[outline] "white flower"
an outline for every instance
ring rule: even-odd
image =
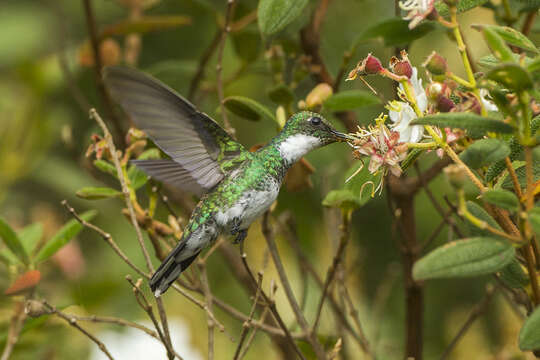
[[[409,29],[412,29],[417,26],[417,25],[434,11],[434,5],[437,0],[407,0],[401,1],[399,3],[400,8],[409,12],[404,18],[406,20],[411,20],[409,24]]]
[[[487,96],[489,95],[488,91],[485,89],[480,89],[480,95],[482,103],[484,107],[487,111],[498,112],[499,110],[497,106],[490,100],[488,100]]]
[[[398,131],[400,135],[399,142],[417,143],[421,140],[424,132],[424,127],[421,125],[410,126],[410,122],[418,117],[412,107],[407,102],[393,101],[388,106],[390,118],[394,124],[391,126],[393,131]],[[412,85],[416,102],[418,107],[422,113],[426,111],[428,104],[427,96],[422,85],[422,80],[418,78],[417,68],[413,66],[413,72],[410,81]],[[401,83],[399,87],[403,93],[405,91]]]

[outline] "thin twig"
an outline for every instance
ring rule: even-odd
[[[211,292],[208,280],[205,261],[202,258],[198,263],[199,269],[201,274],[200,275],[201,286],[206,300],[206,306],[208,310],[207,314],[212,313],[213,305],[213,296]],[[214,335],[215,323],[212,318],[213,317],[207,316],[208,338],[208,360],[214,360]]]
[[[491,300],[496,289],[489,286],[484,297],[473,309],[466,321],[452,340],[441,356],[441,360],[446,360],[452,351],[453,351],[457,344],[465,334],[470,328],[477,318],[481,316],[486,310],[488,305]]]
[[[96,344],[101,351],[111,360],[114,360],[112,356],[105,345],[96,337],[78,324],[76,319],[64,313],[56,308],[45,301],[43,301],[43,304],[46,308],[49,313],[54,314],[67,322],[71,326],[78,330]]]
[[[325,359],[326,355],[321,345],[313,334],[315,331],[310,331],[309,326],[302,312],[301,311],[283,266],[272,232],[269,225],[269,212],[266,212],[263,217],[262,224],[262,231],[268,246],[269,251],[271,255],[279,276],[288,300],[298,323],[303,330],[308,336],[309,341],[313,348],[318,358]]]
[[[146,263],[147,268],[150,272],[154,271],[152,263],[148,252],[146,248],[141,230],[137,221],[136,214],[131,199],[131,193],[127,183],[125,171],[120,162],[119,155],[117,151],[112,137],[107,127],[95,109],[90,109],[90,117],[97,121],[102,130],[114,163],[124,196],[126,205],[129,213],[132,225],[135,229],[138,241]],[[158,312],[161,320],[165,336],[164,347],[165,345],[169,358],[174,357],[174,349],[173,349],[169,331],[167,318],[161,298],[156,298],[156,303],[158,308]]]
[[[234,138],[235,132],[230,123],[227,114],[224,104],[224,98],[223,83],[222,74],[223,66],[222,64],[225,45],[228,34],[231,30],[230,24],[232,20],[236,3],[235,0],[227,0],[227,6],[224,26],[222,30],[219,44],[218,53],[217,63],[216,68],[216,75],[217,89],[220,106],[221,114],[223,118],[224,126],[225,130]]]
[[[239,342],[236,349],[233,359],[235,360],[239,359],[243,344],[250,329],[252,325],[252,322],[258,302],[261,290],[263,276],[261,271],[256,275],[258,275],[258,281],[256,294],[253,303],[248,319],[243,323]]]
[[[62,200],[62,204],[79,223],[85,227],[88,228],[97,233],[108,243],[119,257],[129,266],[136,272],[140,275],[149,278],[148,274],[134,264],[125,254],[119,247],[113,239],[111,235],[95,225],[88,222],[81,218],[77,212],[69,204],[66,200]]]
[[[241,353],[237,359],[241,359],[247,354],[248,350],[252,343],[257,333],[258,327],[255,327],[251,333]],[[259,322],[262,323],[264,322],[268,313],[268,309],[266,306],[263,310],[262,314],[261,314]]]
[[[350,213],[345,213],[345,211],[342,215],[342,223],[340,227],[341,234],[339,243],[338,248],[334,257],[331,265],[327,273],[322,291],[321,297],[317,308],[316,317],[312,329],[313,332],[316,332],[319,324],[325,299],[327,295],[327,293],[336,273],[338,266],[343,260],[344,252],[349,240],[349,233]]]
[[[25,320],[27,316],[24,310],[24,303],[21,301],[16,301],[14,304],[14,312],[10,320],[10,324],[7,332],[7,336],[6,343],[4,349],[0,358],[2,360],[8,360],[13,352],[14,348],[17,343]]]
[[[282,319],[275,305],[275,302],[268,297],[265,292],[261,288],[261,294],[266,303],[270,309],[274,317],[285,334],[289,342],[292,346],[297,354],[301,359],[306,360],[305,358]],[[242,262],[246,271],[254,286],[257,286],[257,281],[254,276],[247,262],[246,255],[243,250],[243,246],[244,242],[241,242],[240,246],[240,250]]]
[[[199,60],[197,69],[191,81],[190,86],[188,93],[188,99],[193,101],[198,88],[199,88],[200,83],[204,77],[205,69],[208,63],[218,48],[222,38],[222,30],[218,29],[215,34],[209,46],[203,53]]]

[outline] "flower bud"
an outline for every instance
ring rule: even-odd
[[[306,104],[308,108],[314,108],[315,106],[322,105],[322,103],[332,95],[333,91],[332,87],[326,83],[320,83],[312,89],[310,93],[306,96]]]
[[[443,75],[447,72],[448,66],[446,59],[434,51],[433,51],[422,65],[431,73],[434,75]]]
[[[464,185],[467,178],[467,174],[466,173],[463,165],[452,164],[449,165],[443,170],[448,180],[452,186],[456,189],[461,189]]]
[[[445,91],[446,85],[442,83],[438,82],[431,82],[426,88],[426,93],[429,100],[433,102],[437,102],[441,96],[443,96]]]
[[[412,65],[411,65],[409,61],[406,53],[402,52],[402,58],[400,61],[397,57],[392,57],[390,60],[389,66],[392,72],[397,75],[400,76],[405,76],[410,79],[412,75],[413,71]]]
[[[346,80],[346,81],[353,80],[359,75],[364,75],[377,74],[384,70],[381,62],[377,57],[373,56],[369,53],[367,57],[357,64],[355,68],[350,72]]]

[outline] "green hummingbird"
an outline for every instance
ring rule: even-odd
[[[277,197],[287,170],[298,160],[312,150],[337,141],[345,141],[348,136],[335,130],[318,114],[306,111],[300,112],[289,118],[282,130],[266,145],[255,152],[249,152],[239,143],[232,139],[222,127],[173,90],[156,79],[139,71],[123,67],[110,67],[105,70],[104,78],[112,96],[123,108],[138,128],[145,132],[170,159],[150,160],[138,160],[132,161],[153,178],[198,195],[200,199],[192,214],[179,242],[157,269],[150,280],[150,286],[156,297],[160,296],[194,260],[202,250],[214,242],[220,233],[236,236],[235,244],[246,238],[249,225],[267,210]]]

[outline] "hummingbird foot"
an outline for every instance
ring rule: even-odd
[[[237,236],[235,240],[234,239],[234,244],[236,245],[242,243],[247,236],[248,232],[248,230],[246,229],[242,230],[240,230],[237,232]]]

